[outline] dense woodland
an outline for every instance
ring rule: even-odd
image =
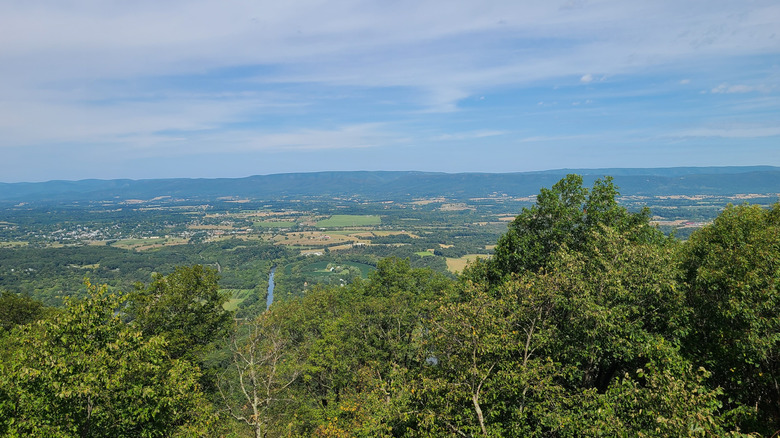
[[[120,292],[117,287],[84,284],[85,299],[65,299],[65,307],[52,307],[23,295],[5,291],[0,299],[0,434],[4,436],[91,437],[140,436],[318,436],[323,437],[372,436],[773,436],[780,428],[780,203],[768,208],[747,205],[729,206],[715,220],[683,242],[652,227],[648,210],[631,212],[616,203],[617,191],[609,177],[584,188],[582,178],[572,174],[537,195],[536,204],[522,210],[498,241],[492,258],[474,262],[457,278],[410,265],[412,258],[383,258],[366,280],[355,274],[350,285],[319,285],[276,302],[268,309],[257,299],[235,313],[225,310],[217,270],[198,264],[178,267],[167,275],[148,273],[149,281]]]

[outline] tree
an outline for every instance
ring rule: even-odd
[[[21,296],[4,290],[0,296],[0,333],[10,330],[16,326],[31,323],[45,316],[49,309],[41,302],[26,296]]]
[[[217,271],[198,265],[189,267],[178,267],[170,274],[166,276],[155,274],[153,282],[147,287],[139,284],[130,296],[127,311],[134,325],[140,329],[145,336],[163,335],[166,339],[171,356],[175,358],[186,358],[198,361],[212,343],[228,334],[232,326],[232,313],[224,309],[223,305],[228,299],[227,295],[219,291]]]
[[[106,292],[106,287],[89,286],[89,297],[82,301],[66,301],[66,309],[52,317],[14,330],[0,364],[0,432],[3,436],[100,437],[132,436],[155,437],[178,435],[196,435],[209,421],[208,407],[197,383],[199,373],[198,368],[183,360],[170,360],[163,337],[144,337],[141,332],[124,324],[116,314],[123,300]]]
[[[270,410],[276,409],[275,424],[270,424],[269,436],[287,428],[302,436],[341,436],[348,433],[361,436],[403,435],[412,429],[403,413],[408,397],[409,370],[421,366],[425,359],[417,354],[414,334],[430,316],[430,306],[435,296],[445,293],[452,283],[447,279],[426,269],[411,269],[407,260],[387,259],[380,262],[368,281],[358,281],[346,287],[312,287],[303,297],[275,302],[263,325],[255,351],[271,352],[276,329],[280,338],[279,362],[299,370],[298,378],[281,393],[273,395]],[[290,381],[280,375],[295,376],[289,367],[286,372],[277,375],[276,389]],[[263,364],[256,367],[267,380],[270,368]],[[250,337],[237,345],[247,347]],[[287,415],[287,408],[295,410],[295,415]]]
[[[416,388],[420,426],[432,435],[491,436],[564,436],[638,434],[665,436],[683,428],[689,436],[721,432],[717,395],[704,385],[708,372],[695,370],[677,348],[685,329],[684,295],[676,280],[675,245],[636,243],[629,232],[620,233],[604,225],[590,233],[576,252],[564,247],[552,254],[545,270],[508,275],[499,285],[463,282],[461,294],[442,301],[419,336],[424,347],[420,352],[437,359],[422,369]]]
[[[303,371],[300,358],[290,336],[276,320],[273,309],[259,315],[250,322],[241,324],[232,336],[229,345],[232,356],[232,360],[227,370],[219,377],[218,388],[227,413],[235,419],[251,427],[256,438],[266,437],[270,428],[283,417],[284,406],[292,401],[287,393],[288,389]]]
[[[693,234],[685,248],[682,277],[687,289],[687,301],[691,310],[690,333],[685,340],[685,350],[691,359],[712,371],[714,383],[723,387],[725,405],[743,429],[770,435],[780,430],[780,302],[780,204],[776,204],[769,210],[747,205],[727,207],[713,223]]]
[[[412,381],[410,392],[414,393],[420,429],[432,435],[483,436],[529,436],[535,431],[544,400],[555,400],[563,391],[555,381],[559,369],[549,358],[536,352],[545,348],[551,333],[548,329],[554,307],[551,297],[545,289],[533,289],[530,284],[523,281],[502,284],[499,296],[489,295],[482,285],[467,284],[460,300],[454,302],[444,299],[438,300],[439,306],[420,335],[422,347],[418,352],[426,358],[426,364],[419,371],[420,377]]]
[[[596,180],[591,191],[582,186],[582,176],[570,174],[548,189],[542,188],[534,206],[521,212],[509,226],[508,231],[498,241],[493,258],[482,268],[491,284],[497,284],[507,275],[527,270],[534,271],[547,267],[556,251],[564,247],[572,251],[581,251],[591,236],[602,227],[608,227],[620,233],[629,235],[632,240],[640,242],[658,241],[662,234],[649,225],[649,210],[632,213],[617,204],[616,198],[619,194],[610,177]]]

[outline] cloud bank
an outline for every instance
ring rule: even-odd
[[[579,138],[606,131],[611,118],[617,131],[643,132],[651,140],[706,123],[671,109],[699,110],[699,117],[739,121],[754,114],[737,108],[752,94],[774,95],[780,82],[776,61],[780,47],[780,4],[774,1],[571,1],[549,2],[503,1],[359,1],[355,0],[270,2],[233,0],[143,1],[41,1],[0,3],[0,151],[14,149],[14,157],[40,153],[41,148],[72,148],[89,160],[89,146],[174,156],[196,153],[203,148],[224,153],[305,151],[317,149],[394,148],[409,144],[426,153],[444,152],[425,142],[478,140],[496,154],[510,152],[528,138],[558,138],[574,147]],[[0,166],[7,179],[46,179],[55,168],[42,159],[39,172],[24,172],[12,163]],[[777,121],[778,104],[760,112],[757,123]],[[553,110],[551,103],[589,102],[577,109]],[[720,98],[717,114],[712,103],[694,93]],[[345,166],[343,156],[324,166]],[[353,162],[352,167],[367,167],[367,162]],[[400,160],[387,165],[404,168]],[[523,150],[526,159],[535,152]]]

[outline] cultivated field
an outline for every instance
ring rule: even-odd
[[[332,215],[330,218],[318,221],[316,227],[327,228],[353,227],[358,226],[375,226],[381,224],[381,218],[376,215]]]
[[[468,263],[478,258],[486,258],[489,256],[482,254],[468,254],[464,256],[459,258],[447,258],[446,262],[449,271],[454,273],[457,272],[461,272],[466,267]]]

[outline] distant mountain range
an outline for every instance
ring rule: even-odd
[[[568,169],[515,173],[445,173],[402,171],[359,171],[296,173],[250,176],[241,178],[189,179],[185,178],[134,180],[126,179],[106,180],[54,181],[35,183],[0,183],[0,202],[78,202],[135,199],[150,199],[161,196],[199,200],[211,200],[221,197],[232,197],[266,200],[317,197],[354,197],[372,199],[400,200],[421,197],[442,196],[458,199],[481,197],[499,194],[513,196],[527,196],[537,194],[542,187],[549,187],[568,173],[581,174],[589,186],[597,178],[607,175],[613,176],[623,195],[726,195],[748,193],[780,193],[780,167],[764,166],[743,167],[614,168],[600,169]]]

